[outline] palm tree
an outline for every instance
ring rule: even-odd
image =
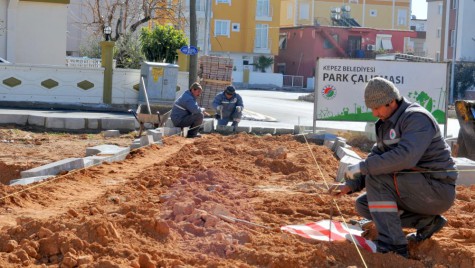
[[[256,63],[252,64],[258,69],[262,72],[265,72],[266,69],[274,63],[274,59],[271,57],[267,57],[263,55],[260,55]]]

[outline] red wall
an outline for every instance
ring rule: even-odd
[[[364,28],[351,28],[339,27],[317,26],[304,26],[300,27],[295,27],[281,28],[280,33],[287,35],[287,48],[279,50],[279,55],[275,57],[275,72],[277,72],[279,63],[286,63],[284,75],[299,75],[304,76],[304,82],[309,77],[314,77],[315,68],[317,58],[322,57],[349,58],[349,55],[343,55],[335,48],[324,48],[324,42],[325,38],[322,32],[325,31],[331,35],[336,34],[339,36],[338,44],[346,53],[348,49],[348,36],[360,36],[362,40],[361,48],[366,49],[368,44],[375,44],[376,34],[387,34],[392,35],[392,40],[393,50],[387,52],[398,52],[402,53],[404,50],[404,37],[409,37],[413,38],[417,37],[417,33],[413,31],[383,30]]]

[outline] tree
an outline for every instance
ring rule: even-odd
[[[115,46],[114,57],[116,60],[116,67],[118,68],[137,69],[141,69],[141,64],[145,58],[141,50],[141,46],[137,34],[125,34],[120,40],[116,42]]]
[[[263,55],[261,55],[260,57],[259,55],[257,62],[253,64],[258,69],[262,72],[266,72],[264,71],[274,63],[274,59],[271,57],[267,57]]]
[[[186,36],[183,31],[177,30],[171,26],[167,25],[167,26],[158,25],[152,29],[146,28],[142,28],[140,35],[141,47],[147,61],[173,63],[176,61],[177,53],[176,51],[183,46],[187,44]]]
[[[107,25],[111,26],[113,30],[112,41],[116,41],[123,37],[127,33],[132,34],[144,24],[148,22],[156,20],[162,23],[170,23],[174,25],[181,25],[181,21],[185,17],[176,15],[182,12],[180,2],[173,4],[167,0],[110,0],[106,1],[94,0],[87,0],[82,3],[89,12],[91,16],[87,16],[81,20],[88,27],[92,27],[95,34],[101,37],[103,28]]]

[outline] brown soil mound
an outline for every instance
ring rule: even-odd
[[[353,204],[356,193],[337,200],[342,216],[327,193],[326,183],[333,182],[339,162],[330,150],[322,146],[299,143],[291,136],[252,136],[244,134],[225,136],[212,134],[199,139],[186,139],[179,137],[167,137],[161,147],[155,145],[134,151],[123,161],[75,171],[38,184],[11,187],[0,185],[0,267],[349,267],[474,267],[475,224],[473,220],[475,187],[458,187],[458,197],[455,205],[446,215],[450,223],[432,238],[419,244],[410,244],[410,260],[391,254],[359,253],[350,242],[329,242],[313,241],[280,231],[281,226],[329,219],[332,210],[334,220],[357,218]]]

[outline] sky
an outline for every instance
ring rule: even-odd
[[[412,15],[416,15],[416,18],[419,19],[427,19],[427,4],[426,0],[412,0]]]

